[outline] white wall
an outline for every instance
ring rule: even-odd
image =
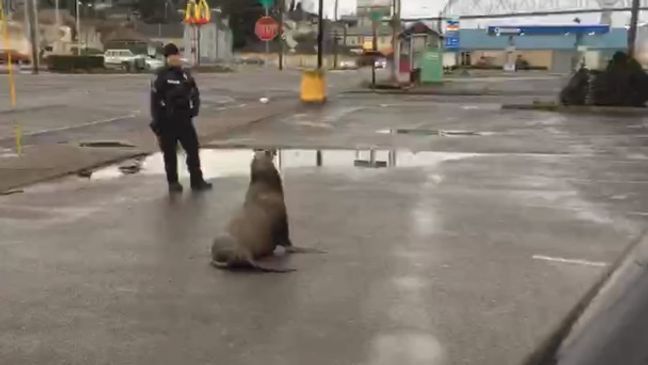
[[[452,67],[457,65],[457,62],[458,54],[454,52],[445,52],[443,55],[443,67]]]

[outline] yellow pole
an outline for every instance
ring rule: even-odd
[[[10,102],[11,109],[16,109],[16,91],[13,70],[12,50],[10,44],[10,39],[8,29],[8,21],[4,14],[3,3],[4,2],[0,1],[0,19],[5,49],[7,53],[8,77],[9,82]],[[19,156],[22,152],[22,133],[20,125],[16,122],[15,125],[15,131],[16,151]]]

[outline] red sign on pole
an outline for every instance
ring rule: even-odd
[[[278,34],[279,25],[275,19],[269,16],[264,16],[257,21],[255,25],[255,33],[260,40],[266,42],[272,41]]]

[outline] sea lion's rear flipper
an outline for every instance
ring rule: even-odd
[[[289,245],[291,246],[285,246],[285,249],[286,253],[292,254],[303,253],[308,253],[323,254],[328,253],[325,251],[313,248],[307,248],[295,246]]]
[[[252,268],[259,270],[263,272],[282,273],[284,273],[296,271],[296,269],[292,268],[286,268],[274,265],[272,263],[266,262],[261,263],[257,261],[251,260],[248,261]]]
[[[255,270],[263,272],[280,273],[285,273],[289,272],[296,271],[296,269],[290,268],[286,268],[278,266],[268,262],[261,263],[257,261],[252,260],[238,261],[222,261],[212,260],[211,265],[216,268],[223,270],[229,270],[233,271],[244,270]]]

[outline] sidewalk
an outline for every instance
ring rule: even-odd
[[[510,87],[513,85],[498,85],[494,82],[475,82],[473,85],[466,82],[457,83],[454,79],[443,84],[435,85],[421,85],[417,86],[395,87],[391,85],[382,85],[378,84],[374,90],[369,87],[356,89],[345,92],[351,94],[375,94],[398,95],[427,95],[470,96],[505,96],[509,95],[514,96],[553,96],[558,94],[559,90],[554,88],[548,89],[529,87]],[[509,83],[513,82],[520,83],[522,80],[511,81]],[[523,80],[528,82],[531,80]]]
[[[21,155],[17,156],[13,150],[0,149],[0,195],[10,193],[23,186],[97,167],[130,158],[155,152],[158,148],[154,137],[149,129],[144,126],[120,136],[119,141],[128,147],[84,147],[74,144],[45,144],[26,146],[23,150]],[[248,127],[253,124],[274,116],[297,109],[300,104],[295,100],[280,100],[266,105],[261,104],[251,105],[243,109],[236,109],[226,110],[217,114],[202,116],[197,124],[197,129],[201,142],[205,142],[229,132]]]
[[[395,85],[386,79],[377,81],[376,87],[372,89],[369,82],[365,81],[363,85],[347,92],[353,94],[384,94],[407,95],[446,95],[469,96],[553,96],[558,95],[565,81],[561,76],[545,74],[547,75],[517,75],[513,76],[501,75],[486,77],[463,77],[455,76],[445,77],[442,83],[436,84],[414,85]]]

